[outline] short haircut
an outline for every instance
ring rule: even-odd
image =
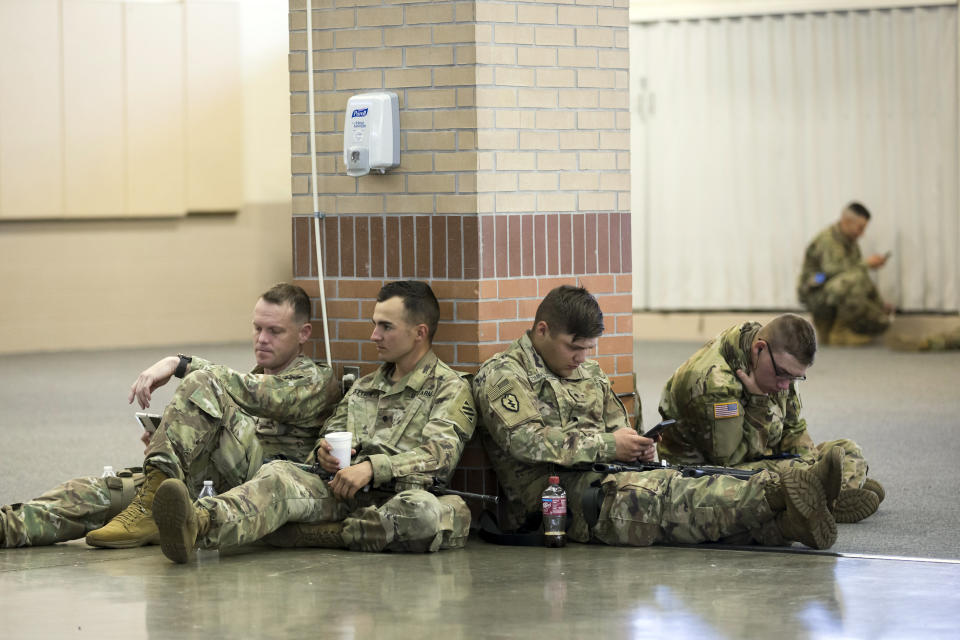
[[[853,201],[846,205],[846,209],[855,214],[867,220],[870,220],[871,215],[867,208],[857,201]]]
[[[533,326],[542,321],[546,322],[552,335],[559,333],[573,334],[575,340],[582,338],[596,338],[604,332],[603,315],[596,298],[584,288],[567,285],[563,285],[550,291],[537,308]]]
[[[757,335],[758,338],[766,340],[771,350],[778,349],[792,355],[802,365],[806,367],[813,363],[817,347],[816,335],[813,327],[806,319],[794,314],[784,314],[775,318],[761,328]]]
[[[403,300],[407,322],[414,324],[425,324],[428,329],[428,339],[431,343],[437,330],[440,312],[438,301],[429,285],[421,281],[407,280],[387,283],[380,290],[377,297],[377,302],[383,302],[395,297],[399,297]]]
[[[266,302],[278,305],[290,305],[293,309],[294,313],[293,318],[299,325],[308,322],[311,316],[311,301],[304,289],[298,286],[285,283],[277,283],[259,297]]]

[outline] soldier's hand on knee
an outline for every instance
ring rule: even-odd
[[[177,356],[170,356],[162,359],[142,372],[131,386],[127,402],[132,404],[136,398],[141,409],[149,408],[152,391],[166,384],[173,375],[180,360]]]
[[[361,489],[371,483],[373,476],[373,470],[372,465],[369,461],[365,461],[337,471],[333,478],[329,483],[334,495],[340,498],[351,498]]]

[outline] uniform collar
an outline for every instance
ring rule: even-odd
[[[571,376],[565,378],[561,378],[551,371],[534,347],[530,338],[530,331],[528,330],[517,342],[520,348],[525,367],[529,372],[536,372],[540,374],[544,377],[551,377],[560,380],[576,380],[585,378],[582,365],[578,366]]]
[[[371,388],[375,388],[387,393],[394,389],[398,389],[406,387],[418,392],[428,380],[433,377],[434,371],[439,360],[435,353],[431,349],[419,360],[410,373],[396,383],[391,380],[390,376],[395,367],[394,363],[384,363],[380,365],[370,385]]]

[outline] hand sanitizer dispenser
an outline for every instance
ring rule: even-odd
[[[395,92],[376,92],[356,95],[348,99],[345,117],[344,136],[344,160],[348,176],[363,176],[374,170],[384,173],[388,169],[399,166],[400,155],[399,146],[399,102]]]

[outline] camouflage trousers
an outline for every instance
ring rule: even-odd
[[[807,307],[818,323],[834,323],[845,326],[857,333],[868,335],[880,334],[888,328],[890,323],[889,317],[883,307],[883,303],[865,267],[857,267],[838,274],[826,282],[820,289],[813,292],[807,297]]]
[[[778,482],[779,478],[767,472],[762,472],[747,480],[726,476],[709,476],[701,478],[684,478],[678,471],[666,469],[642,472],[629,472],[599,476],[595,474],[580,474],[562,483],[568,494],[568,504],[574,520],[568,533],[573,540],[581,542],[592,541],[621,546],[647,546],[657,543],[694,544],[736,537],[772,545],[786,544],[774,522],[775,515],[766,500],[765,489],[769,483]],[[602,501],[598,520],[585,540],[577,520],[583,516],[580,510],[583,495],[597,478],[601,479]]]
[[[255,418],[243,411],[224,390],[214,374],[201,369],[186,376],[177,389],[164,411],[161,424],[152,438],[145,457],[144,467],[158,469],[168,476],[182,480],[196,496],[205,480],[212,480],[219,494],[252,478],[261,465],[266,454],[282,453],[291,459],[302,460],[313,443],[306,444],[306,448],[293,446],[290,450],[266,452],[256,433],[257,425]]]
[[[952,330],[932,335],[925,338],[922,350],[934,351],[955,350],[960,349],[960,326]]]
[[[80,538],[104,525],[132,501],[138,487],[145,480],[141,468],[120,470],[117,478],[85,477],[70,480],[49,490],[40,496],[29,501],[0,507],[0,531],[3,535],[1,547],[15,547],[48,545]]]
[[[841,447],[844,451],[843,475],[842,488],[857,489],[862,487],[867,477],[869,466],[863,455],[861,448],[853,441],[848,439],[840,439],[821,443],[816,448],[816,453],[810,456],[799,458],[772,460],[763,460],[733,465],[734,468],[749,469],[764,469],[775,472],[789,467],[796,466],[807,468],[814,464],[830,449],[836,446]]]
[[[342,500],[334,496],[324,479],[289,462],[275,461],[262,466],[253,479],[216,497],[201,499],[199,505],[211,513],[211,528],[198,544],[203,548],[226,548],[256,541],[288,522],[310,523],[343,522],[343,539],[349,549],[361,551],[383,551],[432,552],[443,549],[464,547],[468,534],[472,514],[459,496],[437,496],[420,489],[403,490],[398,493],[377,490],[361,491],[352,499]]]

